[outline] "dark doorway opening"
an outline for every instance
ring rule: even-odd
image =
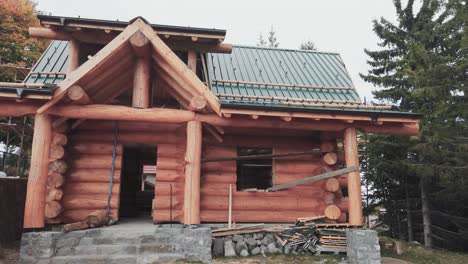
[[[120,217],[134,218],[135,217],[151,217],[152,201],[154,197],[154,184],[147,184],[152,182],[154,183],[148,175],[144,175],[144,167],[146,172],[148,167],[152,167],[155,173],[155,168],[157,157],[157,147],[154,145],[133,144],[129,145],[124,145],[123,150],[121,177],[120,204],[120,208],[119,213]]]

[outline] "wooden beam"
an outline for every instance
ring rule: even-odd
[[[326,179],[344,174],[358,170],[358,167],[352,166],[354,167],[349,167],[347,168],[334,171],[325,173],[318,175],[304,178],[300,180],[268,188],[267,190],[270,191],[276,191],[284,189],[293,187],[307,183],[310,183],[325,179]]]
[[[79,64],[79,50],[80,45],[78,41],[75,39],[73,38],[69,40],[68,45],[68,63],[67,74],[71,73],[72,72],[78,68]]]
[[[182,123],[195,120],[196,113],[184,110],[157,108],[139,109],[130,107],[114,105],[88,105],[84,106],[72,105],[67,106],[55,106],[48,111],[50,114],[75,119],[88,119],[130,121],[162,122],[167,123]]]
[[[359,170],[354,170],[348,174],[348,186],[349,208],[349,225],[363,225],[362,210],[361,185]],[[344,145],[346,165],[348,167],[352,166],[358,168],[359,164],[357,136],[357,132],[355,128],[346,128],[344,134]]]
[[[194,97],[190,100],[189,110],[199,112],[203,110],[207,106],[207,102],[204,96],[199,95]]]
[[[191,121],[187,123],[187,141],[185,174],[184,211],[184,224],[200,224],[200,185],[201,163],[200,165],[202,146],[202,123],[198,121]]]
[[[292,117],[290,116],[281,116],[281,118],[280,116],[281,120],[286,121],[284,122],[288,122],[292,121]]]
[[[83,105],[92,103],[92,101],[86,92],[82,87],[78,85],[73,85],[68,91],[68,96],[74,103]]]
[[[197,57],[197,53],[193,50],[189,50],[188,53],[188,57],[187,64],[188,68],[194,72],[196,74]]]
[[[57,40],[61,40],[68,41],[72,39],[72,37],[70,33],[62,31],[57,31],[50,29],[46,28],[34,27],[29,27],[28,32],[29,33],[29,37],[38,38],[52,39]]]
[[[46,190],[48,178],[49,153],[52,134],[52,124],[50,116],[46,114],[37,114],[35,117],[34,131],[31,155],[31,164],[28,179],[24,218],[24,228],[43,228],[45,224],[45,208]]]
[[[150,57],[139,57],[136,62],[135,69],[133,87],[132,106],[136,108],[149,108],[151,104],[151,76]]]

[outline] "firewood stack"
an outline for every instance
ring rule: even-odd
[[[68,141],[66,134],[68,130],[68,123],[64,120],[58,117],[52,124],[52,136],[49,155],[49,166],[47,192],[45,210],[46,223],[60,223],[61,221],[59,215],[62,213],[63,209],[61,202],[63,194],[64,176],[63,176],[67,169],[67,164],[64,159],[65,157],[65,146]]]

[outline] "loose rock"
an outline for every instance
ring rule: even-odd
[[[237,254],[241,254],[239,253],[243,250],[248,250],[247,244],[243,241],[238,241],[240,242],[237,242],[235,246],[235,250]]]
[[[247,250],[245,249],[244,249],[240,252],[240,256],[244,257],[249,256],[249,254]]]
[[[260,247],[256,247],[252,249],[251,252],[252,255],[257,255],[261,253],[261,251]]]
[[[213,254],[215,257],[219,257],[224,256],[224,239],[222,238],[215,238],[213,242]]]
[[[232,241],[237,242],[245,240],[244,239],[242,235],[234,235],[232,239]]]
[[[268,243],[267,249],[268,247],[268,252],[272,254],[282,253],[281,252],[281,250],[276,247],[275,243],[270,243],[269,245]]]
[[[232,257],[236,256],[236,253],[234,249],[234,243],[230,240],[228,240],[224,242],[224,256],[227,257]]]

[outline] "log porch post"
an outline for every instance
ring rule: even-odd
[[[360,178],[360,174],[358,170],[352,172],[348,173],[348,181],[347,188],[348,186],[349,206],[349,225],[363,225],[362,210],[361,185]],[[345,157],[346,167],[350,167],[355,166],[359,167],[359,162],[357,140],[357,132],[355,128],[346,128],[344,132],[344,143]]]
[[[202,137],[202,123],[199,121],[189,121],[187,124],[187,141],[185,161],[186,161],[185,170],[184,208],[184,224],[200,224],[200,185],[201,163]]]
[[[129,41],[134,51],[137,58],[135,68],[133,86],[132,107],[139,108],[149,108],[151,104],[151,60],[151,55],[149,41],[145,35],[139,31],[130,37]]]
[[[78,40],[74,39],[70,39],[68,43],[69,54],[68,61],[68,65],[67,74],[71,73],[72,72],[79,67],[79,44]]]
[[[45,221],[45,210],[46,188],[48,177],[48,172],[49,156],[51,137],[51,119],[49,115],[45,114],[36,114],[35,119],[32,149],[31,154],[31,161],[27,185],[27,190],[24,217],[24,228],[43,228]]]

